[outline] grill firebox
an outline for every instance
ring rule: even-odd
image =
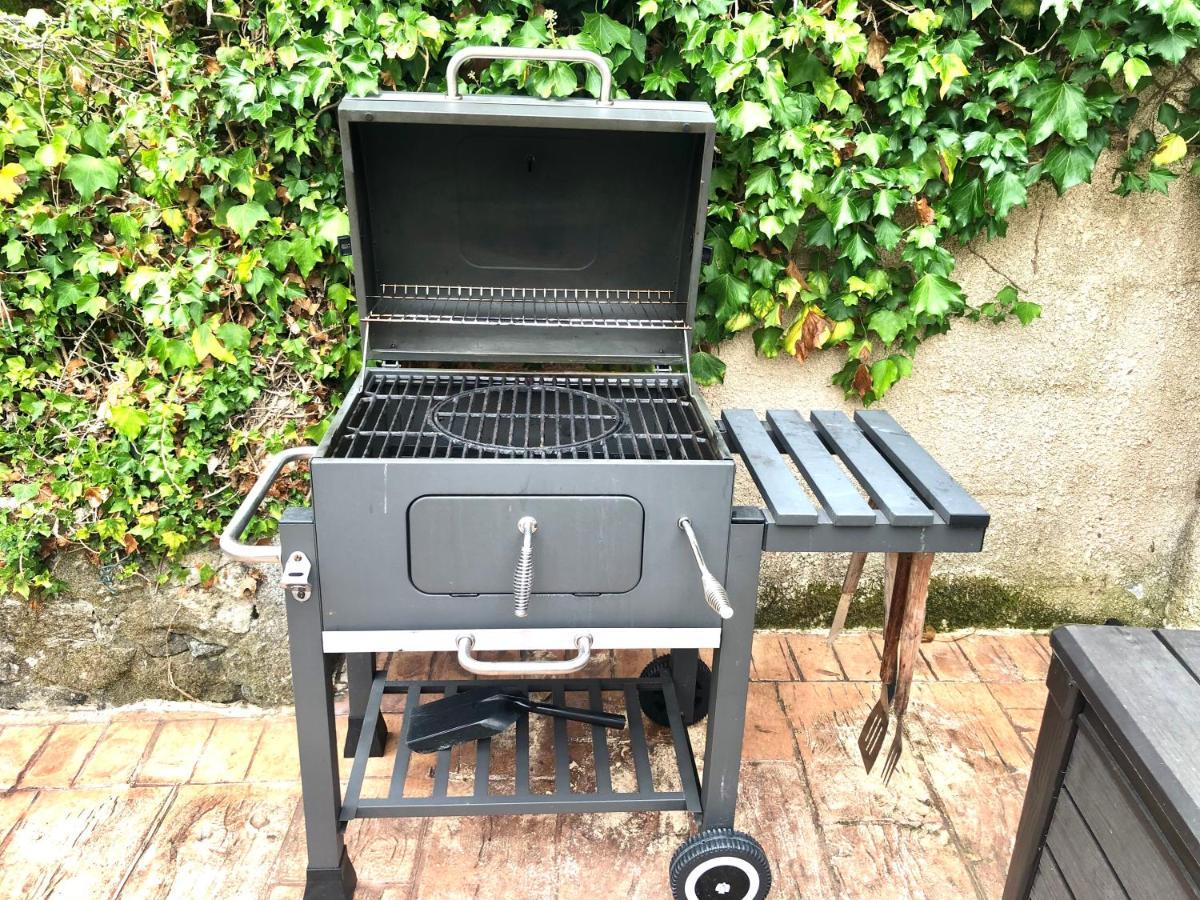
[[[489,375],[370,370],[331,442],[328,455],[335,458],[378,459],[464,458],[487,459],[519,458],[625,460],[715,460],[721,457],[683,378]]]

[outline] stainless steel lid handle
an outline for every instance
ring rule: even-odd
[[[240,561],[255,563],[280,562],[282,549],[276,545],[250,545],[240,541],[241,536],[282,469],[293,461],[313,458],[319,450],[314,446],[303,446],[284,450],[271,457],[246,496],[226,526],[220,537],[220,548],[224,554]]]
[[[587,50],[474,46],[464,48],[453,54],[447,67],[447,96],[452,99],[461,99],[458,89],[458,71],[463,63],[472,59],[502,59],[551,62],[575,62],[591,65],[598,70],[601,80],[599,103],[603,105],[611,105],[612,74],[607,61],[598,54]]]
[[[562,660],[528,661],[491,661],[477,659],[471,655],[475,641],[474,635],[467,634],[457,637],[457,661],[464,670],[475,675],[504,677],[515,676],[563,675],[576,672],[585,667],[589,661],[593,642],[591,635],[585,634],[579,635],[575,638],[576,656]]]
[[[518,530],[523,536],[522,545],[514,572],[513,582],[514,586],[514,615],[519,618],[527,617],[534,575],[533,568],[532,536],[537,529],[537,521],[532,516],[524,516],[517,523]]]
[[[720,582],[708,569],[701,553],[695,533],[689,519],[685,516],[678,519],[678,526],[685,534],[689,542],[701,576],[701,583],[705,599],[709,606],[724,620],[733,617],[734,611],[730,604],[726,590]]]

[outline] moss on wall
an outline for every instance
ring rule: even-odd
[[[1099,622],[1105,618],[1083,616],[1044,598],[1036,590],[1007,585],[988,577],[935,577],[930,584],[926,622],[938,630],[965,628],[1015,628],[1046,629],[1068,622]],[[798,591],[786,591],[766,583],[760,590],[757,626],[767,628],[829,628],[840,593],[840,583],[814,583]],[[862,587],[850,605],[846,628],[880,627],[882,623],[882,585]],[[1126,603],[1114,596],[1113,602],[1105,605],[1109,615],[1133,625],[1153,625],[1162,623],[1147,621],[1145,608],[1130,597]]]

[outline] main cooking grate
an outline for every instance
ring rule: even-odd
[[[443,374],[370,370],[331,442],[329,456],[337,458],[487,458],[624,459],[718,459],[718,454],[684,378],[665,378]]]
[[[595,394],[550,383],[490,385],[452,395],[434,405],[427,416],[429,424],[451,440],[482,450],[499,453],[556,452],[578,448],[607,438],[625,424],[625,417],[614,404]]]
[[[369,297],[368,323],[422,323],[507,325],[553,327],[590,327],[652,329],[686,329],[685,310],[670,290],[593,289],[573,288],[560,289],[540,288],[391,284],[382,284],[378,294]]]

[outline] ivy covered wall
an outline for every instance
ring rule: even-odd
[[[1005,234],[1007,218],[1039,180],[1063,192],[1088,179],[1106,146],[1121,154],[1112,187],[1118,192],[1165,191],[1186,168],[1200,128],[1200,92],[1163,99],[1187,54],[1200,40],[1200,12],[1194,0],[995,0],[725,4],[715,0],[543,5],[517,1],[406,3],[282,0],[70,1],[0,19],[0,588],[39,600],[58,586],[45,563],[56,551],[82,545],[110,575],[166,576],[151,564],[215,535],[267,450],[318,438],[359,360],[349,274],[334,245],[346,228],[334,112],[340,96],[384,89],[441,90],[447,55],[467,44],[585,47],[610,59],[620,96],[706,100],[718,114],[719,140],[707,239],[716,252],[704,275],[692,370],[707,383],[721,380],[720,343],[731,334],[746,333],[762,356],[835,354],[832,380],[856,401],[874,403],[920,362],[919,344],[960,318],[1033,322],[1042,307],[1008,283],[984,296],[968,296],[956,280],[950,246]],[[502,62],[468,72],[469,89],[557,96],[597,89],[596,77],[580,68]],[[303,486],[297,477],[280,485],[280,497]]]

